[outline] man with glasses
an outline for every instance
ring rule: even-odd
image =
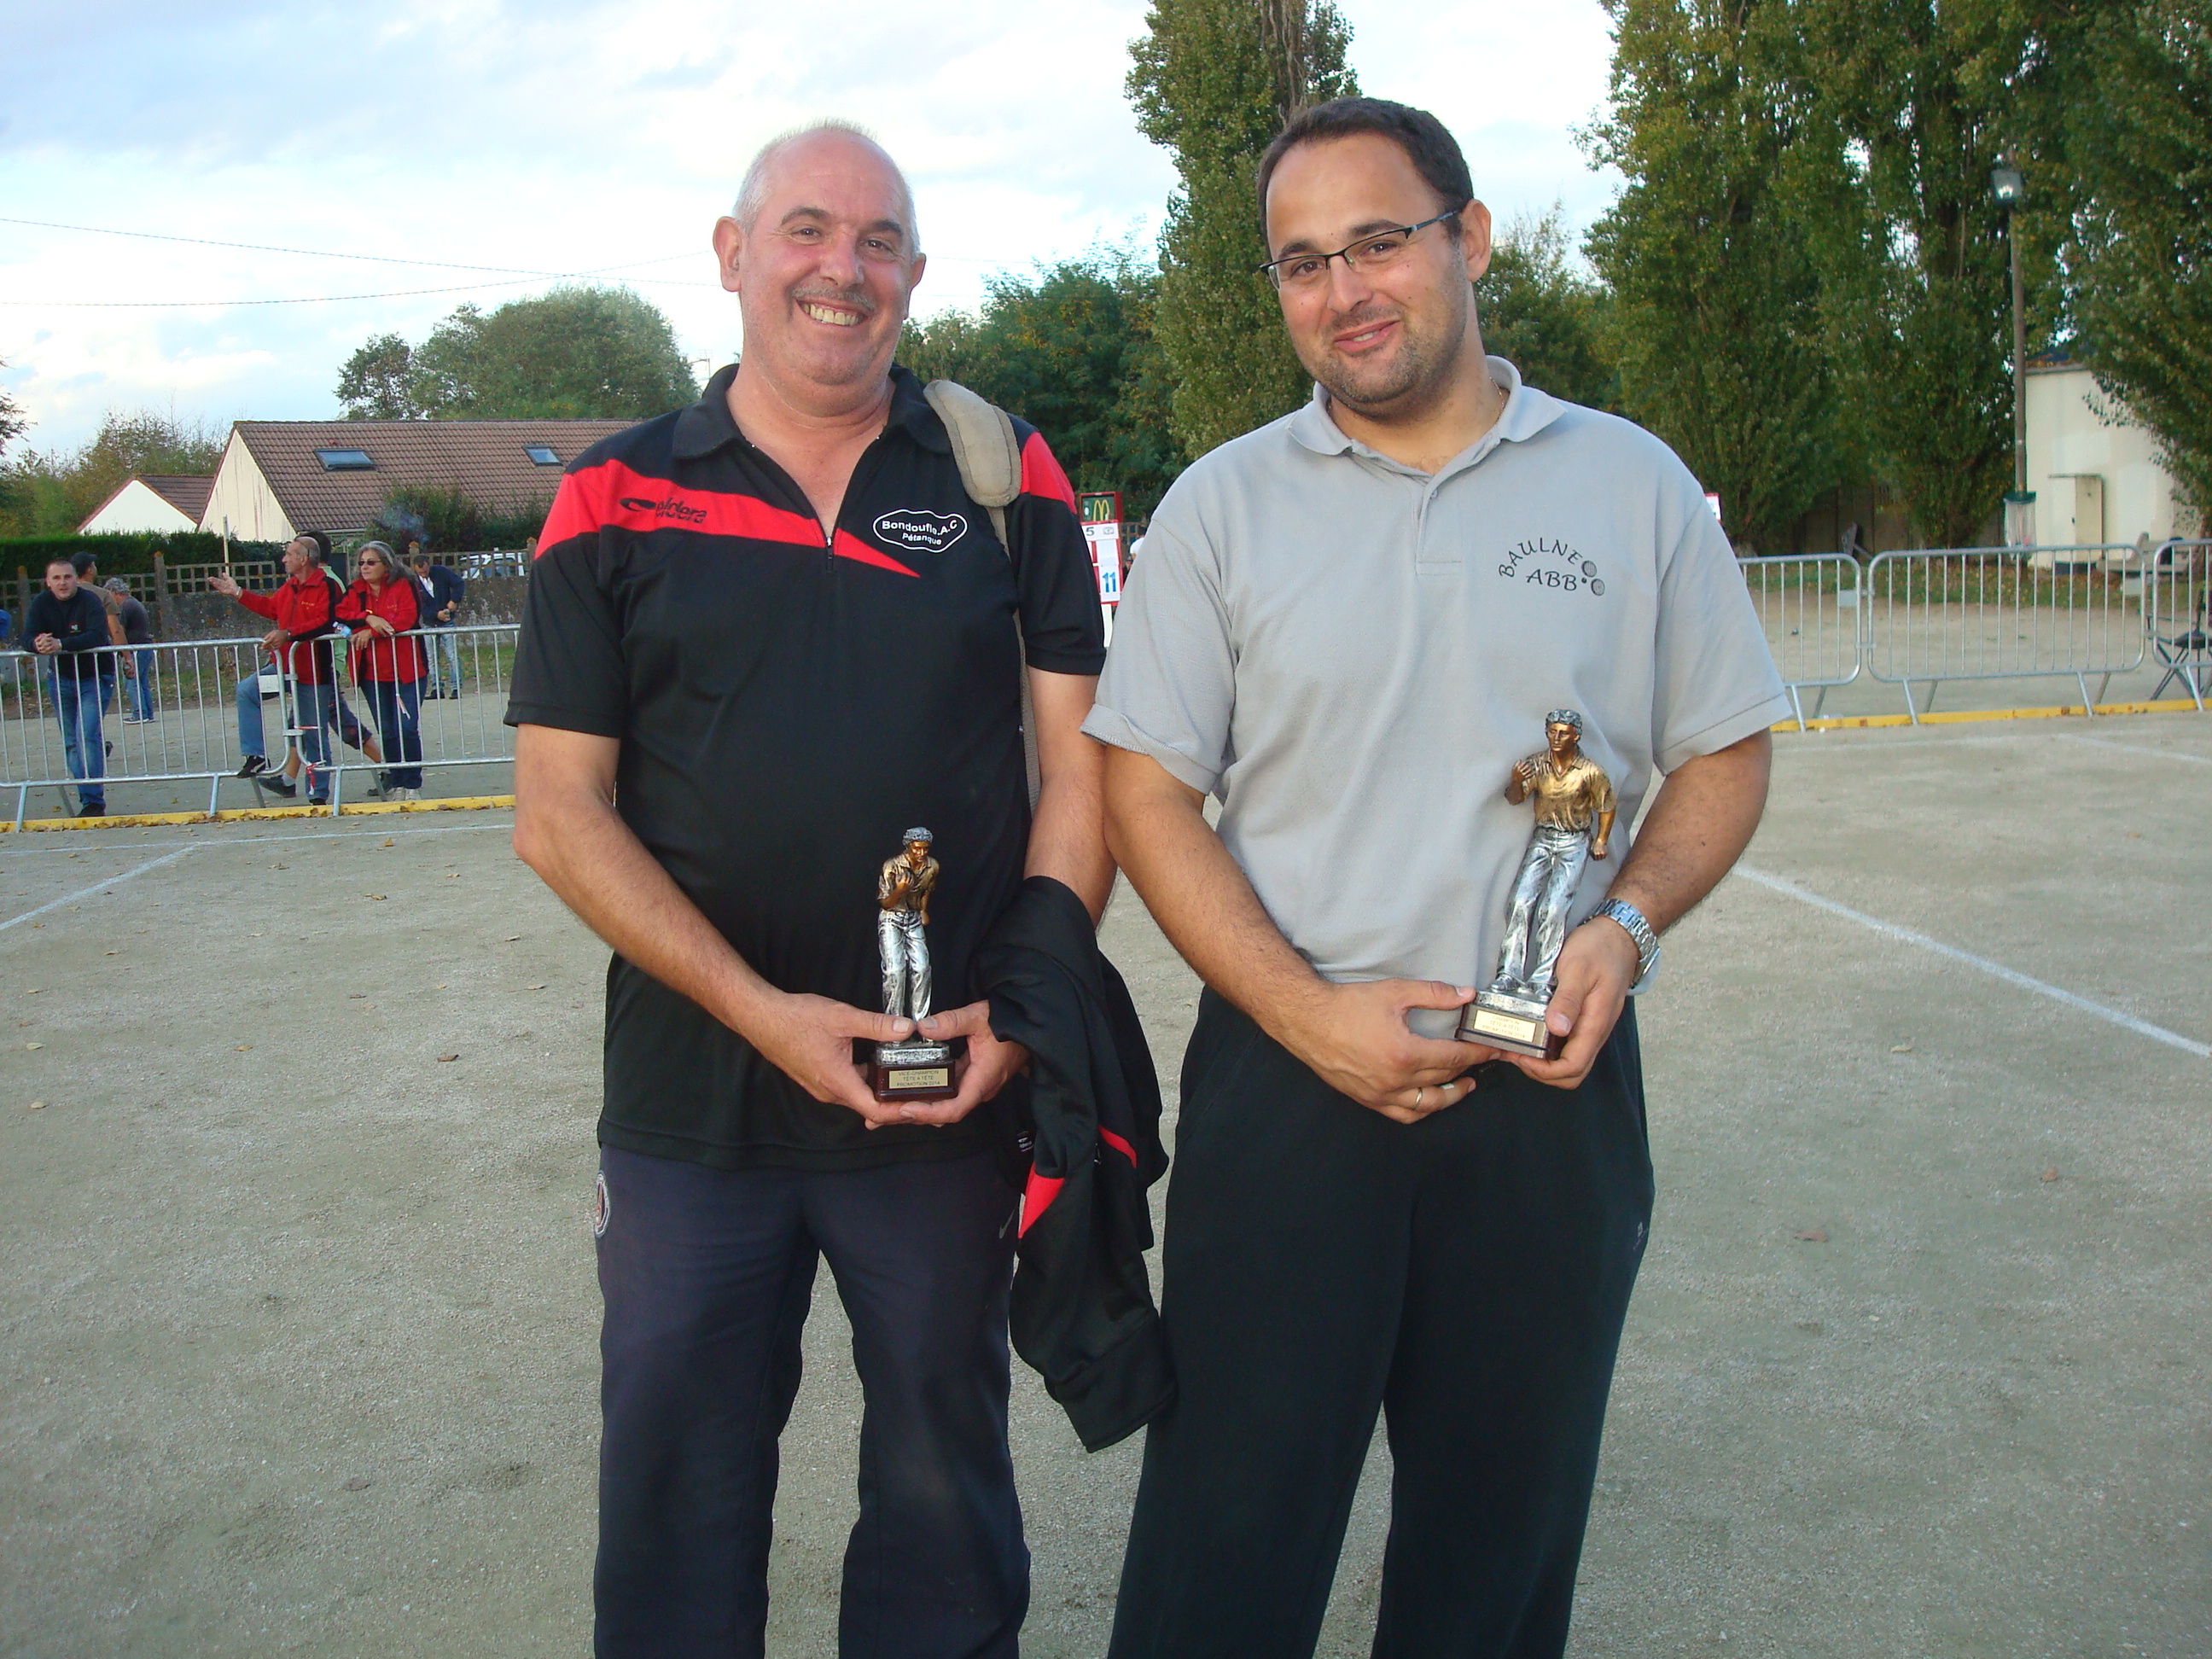
[[[1746,844],[1764,805],[1769,724],[1789,713],[1755,614],[1697,483],[1663,444],[1624,421],[1553,400],[1483,349],[1473,284],[1489,262],[1489,222],[1454,139],[1431,115],[1381,100],[1345,99],[1297,115],[1265,154],[1258,179],[1271,282],[1291,343],[1318,386],[1304,409],[1200,459],[1160,503],[1123,602],[1089,732],[1107,744],[1108,840],[1142,898],[1207,986],[1190,1042],[1165,1232],[1164,1314],[1180,1398],[1151,1428],[1116,1616],[1115,1659],[1304,1659],[1315,1644],[1352,1497],[1378,1413],[1387,1418],[1395,1492],[1375,1651],[1398,1658],[1531,1659],[1562,1652],[1613,1357],[1650,1214],[1651,1180],[1631,993],[1654,965],[1658,932],[1702,898]],[[1581,878],[1547,1013],[1558,1059],[1515,1058],[1451,1036],[1463,1008],[1498,968],[1529,822],[1509,786],[1553,709],[1582,711],[1582,745],[1614,782],[1623,824],[1666,775],[1635,847]]]
[[[331,639],[343,588],[322,568],[329,542],[321,532],[305,532],[283,550],[285,580],[270,594],[246,591],[226,569],[210,578],[210,587],[273,624],[260,641],[294,697],[298,751],[307,770],[311,805],[328,805],[330,786],[323,732],[343,718],[350,726],[333,667]],[[238,682],[235,695],[242,762],[236,776],[261,778],[261,786],[287,798],[295,794],[298,787],[283,771],[270,771],[266,757],[262,675],[258,669]]]

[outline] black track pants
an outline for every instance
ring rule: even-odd
[[[1394,1458],[1392,1516],[1374,1652],[1381,1659],[1534,1659],[1563,1652],[1615,1350],[1646,1235],[1653,1191],[1632,1007],[1580,1090],[1563,1092],[1492,1066],[1468,1100],[1414,1126],[1399,1125],[1338,1095],[1228,1003],[1207,992],[1187,1056],[1164,1242],[1164,1319],[1180,1390],[1176,1406],[1150,1428],[1111,1649],[1112,1659],[1304,1659],[1312,1653],[1378,1407]]]
[[[744,1659],[762,1655],[778,1441],[800,1382],[800,1336],[819,1256],[827,1257],[848,1318],[865,1403],[860,1431],[859,1516],[847,1548],[839,1614],[839,1652],[847,1659],[1012,1659],[1028,1601],[1028,1565],[1007,1444],[1007,1308],[1015,1195],[988,1155],[829,1173],[767,1168],[731,1171],[601,1148],[608,1206],[597,1253],[605,1306],[595,1651],[602,1659]]]

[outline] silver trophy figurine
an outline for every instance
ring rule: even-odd
[[[926,827],[905,830],[901,852],[885,861],[879,874],[878,933],[884,1012],[921,1022],[932,1011],[933,980],[927,937],[929,901],[939,876],[939,864],[931,853],[933,837]],[[957,1092],[952,1081],[952,1066],[961,1042],[929,1042],[917,1031],[910,1039],[878,1043],[868,1071],[872,1090],[880,1101],[947,1098]]]
[[[1616,812],[1616,795],[1604,771],[1578,749],[1583,720],[1577,711],[1560,709],[1546,716],[1547,749],[1516,763],[1504,794],[1513,805],[1533,799],[1535,825],[1512,888],[1504,947],[1497,979],[1464,1012],[1456,1034],[1459,1040],[1542,1058],[1557,1058],[1565,1041],[1548,1031],[1546,1018],[1573,898],[1588,859],[1607,859]]]

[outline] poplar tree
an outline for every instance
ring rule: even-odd
[[[1594,161],[1616,166],[1629,180],[1620,199],[1589,232],[1585,251],[1613,293],[1608,332],[1624,411],[1667,441],[1721,503],[1732,538],[1762,551],[1787,551],[1790,528],[1819,495],[1838,482],[1846,447],[1836,381],[1822,330],[1820,273],[1807,247],[1802,223],[1819,186],[1818,171],[1804,165],[1809,112],[1790,73],[1796,25],[1783,0],[1740,0],[1726,8],[1692,0],[1607,0],[1617,33],[1609,111],[1585,140]]]
[[[1875,465],[1905,500],[1919,535],[1934,546],[1971,545],[1996,513],[2012,472],[2011,294],[2006,221],[1990,189],[1992,166],[2033,142],[2032,82],[2045,65],[2038,16],[2068,9],[2029,0],[1821,0],[1794,9],[1803,26],[1795,80],[1817,115],[1834,193],[1824,211],[1804,215],[1804,232],[1823,264],[1824,306],[1848,397],[1863,414]],[[2054,168],[2039,170],[2047,190],[2058,184]]]
[[[2087,59],[2095,80],[2085,96],[2069,101],[2069,153],[2079,171],[2085,200],[2075,216],[2075,301],[2082,351],[2104,387],[2156,434],[2168,467],[2202,523],[2212,523],[2212,225],[2203,205],[2212,198],[2212,4],[2206,0],[2152,0],[2119,8],[2093,27]]]
[[[1284,336],[1276,297],[1255,270],[1267,256],[1254,188],[1257,161],[1282,125],[1302,106],[1358,91],[1346,60],[1349,29],[1328,0],[1152,0],[1147,34],[1131,45],[1133,66],[1126,82],[1142,132],[1173,155],[1182,181],[1169,204],[1161,247],[1161,280],[1154,329],[1172,380],[1171,416],[1175,438],[1192,458],[1287,412],[1306,398],[1310,385]]]

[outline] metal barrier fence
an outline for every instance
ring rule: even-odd
[[[206,811],[216,811],[223,783],[238,778],[246,753],[264,754],[267,774],[236,785],[260,805],[297,798],[337,809],[351,796],[399,798],[420,787],[419,770],[510,763],[513,732],[502,724],[517,627],[502,624],[426,630],[416,635],[428,659],[426,678],[396,690],[372,680],[343,638],[335,641],[336,684],[306,688],[277,672],[258,640],[244,639],[113,647],[75,654],[97,665],[70,676],[64,659],[16,651],[0,655],[0,800],[12,789],[14,823],[25,821],[32,791],[52,787],[62,792],[64,810],[103,798],[110,784],[207,784]]]
[[[2112,676],[2142,666],[2148,652],[2143,612],[2122,572],[2142,562],[2142,550],[2124,544],[2071,546],[1920,550],[1878,555],[1867,568],[1863,616],[1863,660],[1871,678],[1900,686],[1912,722],[1932,708],[1937,689],[1944,681],[2063,678],[2075,678],[2085,709],[2094,710],[2087,678],[2097,674],[2107,688]],[[1915,701],[1916,681],[1927,685],[1925,705]]]
[[[2141,574],[2146,641],[2163,674],[2152,695],[2156,700],[2173,684],[2184,687],[2201,712],[2205,708],[2206,686],[2212,678],[2212,540],[2174,541],[2161,544]]]
[[[1856,681],[1863,669],[1860,645],[1861,570],[1854,556],[1838,554],[1747,558],[1738,561],[1802,730],[1807,718],[1801,695],[1808,690],[1816,693],[1813,716],[1818,717],[1828,690]]]

